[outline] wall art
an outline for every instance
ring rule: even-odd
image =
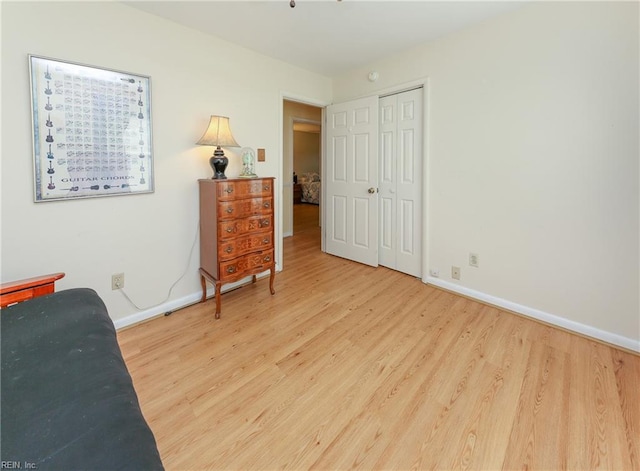
[[[153,192],[153,163],[150,77],[53,59],[29,55],[29,62],[32,110],[35,190],[34,197],[35,202]]]

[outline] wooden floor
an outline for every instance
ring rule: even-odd
[[[511,469],[544,470],[640,470],[640,361],[639,357],[429,286],[414,278],[381,267],[373,268],[320,253],[317,227],[284,239],[285,270],[276,277],[276,296],[270,296],[267,279],[223,295],[222,319],[215,321],[213,300],[119,332],[119,340],[145,415],[154,432],[167,470],[219,469],[224,470],[343,470]]]
[[[317,229],[319,225],[319,207],[318,205],[302,203],[304,204],[293,204],[293,234],[295,235],[310,229]]]

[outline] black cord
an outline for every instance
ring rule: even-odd
[[[165,303],[170,299],[173,288],[177,285],[178,282],[182,280],[188,271],[191,260],[196,243],[198,239],[199,231],[199,221],[196,229],[196,233],[189,255],[185,269],[181,276],[172,284],[170,288],[166,298],[161,302],[145,308],[141,308],[134,303],[126,293],[123,288],[119,289],[122,294],[133,307],[139,311],[150,309]],[[170,315],[172,311],[170,311],[164,315]]]

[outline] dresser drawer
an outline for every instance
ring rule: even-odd
[[[273,250],[269,250],[258,253],[249,254],[227,261],[220,261],[220,281],[232,281],[239,278],[237,276],[246,276],[252,274],[256,274],[272,267],[274,260]]]
[[[267,197],[272,195],[272,180],[245,180],[241,181],[229,181],[217,183],[217,197],[218,201],[232,200],[242,198],[258,196],[258,197],[263,196]]]
[[[234,220],[223,220],[218,224],[219,238],[221,241],[229,239],[234,239],[238,237],[258,231],[270,231],[273,225],[273,215],[267,215],[265,216],[256,216],[244,219]]]
[[[229,260],[248,253],[271,249],[273,248],[272,232],[264,232],[266,233],[236,238],[223,242],[219,246],[218,256],[221,261]]]
[[[255,197],[257,198],[233,201],[227,201],[218,203],[218,213],[220,219],[241,218],[256,215],[267,215],[273,213],[273,199],[270,197]]]

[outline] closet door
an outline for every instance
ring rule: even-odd
[[[378,179],[378,97],[369,97],[327,107],[325,176],[322,191],[326,192],[325,201],[326,218],[325,222],[326,230],[325,248],[328,253],[372,266],[378,266],[378,196],[376,190]]]
[[[379,105],[380,124],[379,135],[379,264],[417,277],[421,277],[422,241],[422,204],[423,90],[421,88],[380,98]]]

